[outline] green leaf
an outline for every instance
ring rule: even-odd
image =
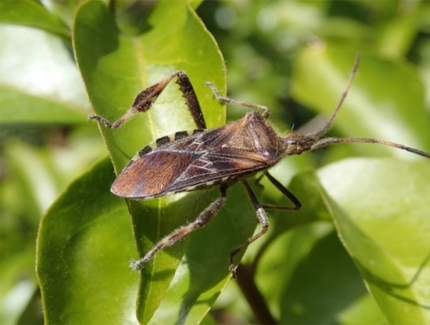
[[[382,26],[381,25],[379,36],[376,43],[378,48],[378,51],[388,56],[399,57],[407,56],[409,51],[420,28],[420,20],[419,18],[422,14],[424,10],[412,10],[403,15],[396,17]]]
[[[85,122],[86,117],[89,107],[82,81],[79,75],[67,44],[59,38],[43,31],[20,26],[12,26],[0,25],[0,112],[2,124],[34,123],[43,124],[56,124],[61,123],[65,124]]]
[[[13,1],[5,0],[7,1],[0,1],[0,12],[2,13],[0,16],[0,23],[14,24],[36,28],[66,37],[70,37],[70,34],[65,25],[60,22],[44,8],[42,4],[36,1],[27,0]]]
[[[135,255],[134,247],[126,208],[121,199],[113,197],[108,191],[114,176],[110,162],[106,159],[94,167],[87,173],[73,183],[52,206],[42,220],[39,232],[37,254],[37,272],[41,289],[46,323],[61,324],[130,324],[137,323],[133,312],[138,286],[138,275],[128,269],[128,258]]]
[[[428,292],[430,232],[428,209],[430,205],[430,188],[427,181],[430,169],[428,162],[408,162],[389,159],[348,159],[326,166],[318,171],[317,176],[312,172],[300,173],[293,179],[289,188],[303,203],[303,208],[296,212],[277,214],[271,224],[272,231],[271,244],[266,250],[258,265],[258,284],[275,314],[280,313],[280,323],[340,323],[344,324],[365,323],[379,323],[384,320],[388,323],[428,323],[429,296]],[[328,212],[332,215],[340,238],[350,256],[348,257],[330,232],[332,226],[326,221]],[[362,285],[362,279],[366,280],[366,286],[372,298],[368,297]],[[351,256],[360,274],[351,266]],[[311,223],[318,219],[324,222]]]
[[[422,284],[427,276],[426,266],[429,252],[417,250],[416,246],[429,247],[429,238],[425,218],[430,203],[428,189],[426,185],[428,162],[423,162],[423,166],[393,161],[361,161],[347,160],[328,166],[319,172],[323,186],[337,206],[330,205],[341,238],[365,279],[370,292],[388,323],[428,323],[428,297],[420,293],[425,291]],[[334,123],[335,132],[340,132],[343,137],[368,137],[397,142],[428,151],[430,146],[430,135],[428,125],[428,114],[425,109],[423,85],[416,71],[404,63],[391,61],[363,52],[357,74],[349,93]],[[354,61],[354,53],[328,46],[324,48],[306,48],[298,57],[293,76],[295,81],[293,93],[298,100],[328,116],[334,108],[345,86]],[[361,144],[346,146],[338,146],[328,149],[325,162],[352,154],[367,155],[379,155],[390,150],[392,154],[415,160],[418,156],[401,150]],[[406,253],[413,262],[405,268],[400,253]],[[422,225],[417,234],[409,226],[405,226],[408,222]],[[381,236],[385,240],[381,246]]]
[[[367,294],[361,278],[355,266],[337,238],[335,232],[317,231],[316,227],[307,227],[293,233],[289,248],[300,247],[300,241],[305,247],[309,245],[309,237],[314,237],[315,241],[311,247],[295,266],[287,283],[282,288],[280,306],[281,313],[280,324],[332,324],[337,322],[339,314],[355,303],[354,302]]]
[[[35,271],[36,239],[41,216],[60,194],[77,174],[86,169],[89,163],[99,158],[103,151],[102,142],[98,146],[96,141],[89,138],[90,133],[86,132],[86,137],[74,142],[75,134],[70,133],[67,144],[61,147],[47,147],[31,146],[15,139],[10,138],[3,141],[3,153],[2,162],[6,177],[0,184],[1,220],[1,230],[0,237],[1,257],[0,270],[1,304],[0,317],[6,321],[0,321],[3,324],[24,323],[43,324],[41,302]],[[37,138],[30,130],[27,138]]]
[[[130,106],[136,94],[143,89],[161,80],[174,71],[184,69],[190,78],[202,108],[208,128],[221,125],[225,119],[224,110],[214,97],[210,88],[204,86],[205,81],[211,81],[220,89],[225,89],[225,80],[223,60],[213,39],[191,8],[184,2],[161,1],[154,10],[149,21],[151,28],[148,32],[136,37],[128,36],[121,32],[106,7],[98,2],[87,2],[80,7],[75,19],[74,42],[77,60],[91,101],[97,113],[113,121],[123,115]],[[169,286],[186,248],[187,241],[183,241],[158,253],[143,269],[137,309],[138,319],[143,323],[149,322],[155,312],[163,317],[175,317],[187,322],[191,319],[202,319],[229,276],[227,251],[230,251],[252,234],[255,224],[255,213],[251,212],[252,221],[251,227],[241,225],[248,220],[240,220],[232,237],[233,242],[224,240],[221,235],[215,236],[214,246],[220,245],[221,249],[214,265],[210,263],[203,264],[204,270],[195,274],[190,270],[193,283],[206,283],[193,289],[192,299],[184,299],[183,292],[189,285],[189,276],[174,280],[175,286]],[[116,170],[120,171],[139,150],[159,137],[178,131],[196,129],[177,85],[172,82],[159,97],[151,110],[144,114],[138,114],[116,131],[100,127]],[[129,208],[132,215],[136,242],[141,257],[151,249],[156,242],[176,228],[193,220],[210,202],[210,190],[184,196],[183,194],[143,202],[129,201]],[[206,250],[207,241],[201,237],[189,249]],[[172,305],[190,312],[182,314],[172,309]],[[191,257],[187,257],[187,268],[192,268]],[[228,226],[230,221],[219,217]],[[211,296],[202,303],[201,298]],[[157,310],[162,300],[164,305]],[[243,229],[247,230],[247,234],[243,235]],[[212,252],[210,258],[215,258]]]
[[[35,252],[35,242],[34,238],[28,239],[29,236],[18,238],[12,238],[16,245],[15,247],[9,247],[12,241],[10,237],[15,237],[11,234],[11,230],[7,223],[11,223],[2,216],[2,231],[9,231],[8,236],[2,236],[2,261],[0,269],[0,285],[2,289],[0,297],[0,324],[15,324],[22,316],[37,287],[37,282],[33,272],[34,268]],[[6,227],[9,229],[4,229]]]
[[[189,75],[201,104],[208,128],[221,125],[225,117],[221,106],[214,98],[210,89],[204,86],[205,81],[213,81],[220,89],[224,88],[225,80],[222,58],[211,37],[193,12],[183,3],[177,3],[173,7],[171,2],[161,2],[153,14],[150,22],[153,26],[149,32],[137,37],[130,37],[121,33],[106,8],[100,3],[85,3],[79,10],[76,17],[74,34],[75,48],[78,63],[85,82],[90,99],[97,113],[113,121],[121,117],[131,105],[136,94],[143,89],[161,80],[173,71],[184,70]],[[135,117],[127,124],[127,128],[121,128],[117,130],[101,129],[112,157],[116,170],[120,170],[140,148],[160,137],[180,130],[195,129],[178,87],[171,83],[158,99],[154,107],[148,112]],[[197,41],[199,48],[194,48]]]
[[[0,103],[2,120],[1,122],[5,124],[28,124],[32,123],[43,124],[69,124],[84,121],[82,112],[77,111],[72,105],[60,101],[60,100],[43,96],[30,94],[25,91],[4,85],[0,85]]]
[[[265,237],[264,253],[258,263],[258,273],[257,283],[273,313],[279,315],[279,322],[285,324],[318,324],[337,323],[348,324],[348,317],[359,309],[359,315],[354,318],[356,323],[378,323],[383,319],[375,303],[369,299],[361,277],[350,258],[334,234],[329,212],[324,201],[323,191],[317,176],[314,171],[306,171],[296,175],[287,188],[304,204],[299,211],[282,211],[274,215],[273,211],[268,210],[269,215],[274,217],[270,227],[271,231],[269,235]]]
[[[112,245],[118,242],[105,230],[115,226],[116,218],[128,219],[121,199],[118,215],[113,204],[113,218],[103,218],[104,204],[113,173],[110,167],[102,189],[98,184],[78,183],[86,189],[73,190],[58,217],[50,212],[51,221],[42,223],[39,256],[43,256],[42,288],[49,294],[42,309],[39,305],[39,292],[26,279],[32,279],[35,239],[40,207],[47,207],[46,195],[63,190],[82,165],[82,156],[101,157],[87,131],[96,132],[96,123],[86,123],[90,96],[98,113],[115,120],[129,107],[136,92],[163,78],[174,69],[184,69],[190,74],[210,127],[223,124],[224,113],[203,82],[213,80],[224,95],[224,67],[210,36],[195,16],[186,6],[199,7],[199,13],[222,46],[229,70],[229,96],[270,106],[272,123],[281,130],[302,124],[309,114],[296,105],[295,100],[322,114],[320,125],[327,119],[345,87],[357,50],[362,53],[361,64],[349,95],[330,132],[332,136],[372,137],[395,141],[429,151],[428,111],[425,107],[422,79],[426,79],[429,42],[425,37],[430,7],[426,1],[410,2],[401,6],[395,1],[290,1],[254,2],[250,5],[201,0],[161,1],[149,24],[147,20],[156,2],[125,0],[89,4],[85,1],[30,0],[0,0],[0,135],[6,139],[1,151],[0,212],[1,223],[0,286],[1,323],[39,323],[42,310],[47,310],[46,323],[114,323],[136,322],[134,300],[138,278],[126,266],[129,259],[143,255],[159,238],[178,226],[194,220],[195,216],[219,195],[218,190],[173,196],[140,204],[131,202],[136,241],[132,240],[126,223],[117,229],[129,236],[126,241],[119,239],[124,248],[100,259],[86,259],[85,263],[77,261],[76,256],[87,256],[86,239],[80,236],[72,254],[65,254],[50,244],[76,238],[68,236],[69,227],[55,227],[82,215],[98,221],[75,231],[81,233],[96,223],[101,233],[91,232],[98,241],[107,235]],[[418,321],[402,313],[412,310],[420,323],[429,323],[427,300],[419,294],[428,292],[428,258],[417,268],[416,257],[403,248],[405,241],[421,251],[423,234],[418,233],[418,240],[406,231],[410,228],[405,221],[380,239],[385,219],[370,229],[361,230],[339,204],[326,197],[314,172],[315,166],[352,155],[358,156],[395,154],[410,159],[417,158],[413,154],[379,146],[344,144],[309,154],[284,159],[270,172],[293,192],[304,205],[300,212],[267,211],[271,222],[269,233],[248,248],[244,261],[261,252],[255,281],[274,317],[281,322],[328,322],[343,324],[374,324]],[[232,294],[223,287],[238,288],[233,280],[228,284],[227,254],[250,235],[257,221],[241,185],[228,191],[227,205],[217,217],[205,227],[161,253],[143,271],[137,310],[140,321],[156,323],[221,323],[227,313],[243,323],[257,322],[237,291]],[[160,136],[194,127],[177,86],[172,82],[151,112],[138,116],[118,130],[104,133],[117,173],[136,151]],[[378,277],[380,270],[360,268],[375,299],[359,285],[361,275],[356,272],[334,236],[329,210],[334,211],[341,234],[359,265],[369,257],[384,265],[382,275],[395,280],[387,285]],[[328,182],[337,180],[335,189],[345,182],[350,189],[340,193],[357,206],[373,194],[367,185],[359,186],[366,177],[339,175],[334,170]],[[393,173],[388,173],[388,182],[377,174],[374,178],[389,197],[396,188],[414,185],[413,198],[429,177],[425,172],[420,179]],[[264,181],[261,202],[288,204],[278,191]],[[12,151],[8,139],[17,136],[43,147]],[[71,47],[70,31],[76,14],[88,14],[77,20],[76,49]],[[113,292],[117,281],[129,276],[134,278],[124,291]],[[85,72],[88,96],[76,68],[74,54]],[[70,124],[61,135],[61,148],[52,124]],[[206,313],[222,289],[224,294],[215,306],[214,320]],[[429,205],[424,199],[403,213],[415,220],[409,211]],[[111,265],[121,265],[122,271],[107,276]],[[413,267],[403,266],[402,254],[413,260]],[[376,209],[384,217],[396,209],[385,208]],[[94,15],[101,5],[110,6],[101,16]],[[93,268],[85,277],[73,277],[89,267]],[[243,116],[244,108],[237,108],[236,119]],[[75,131],[85,131],[81,138],[75,138]],[[319,40],[308,48],[310,38]],[[73,268],[58,267],[62,261]],[[93,206],[91,217],[84,212]],[[94,203],[86,203],[86,197],[94,199]],[[426,230],[426,221],[418,219]]]
[[[48,150],[38,150],[30,146],[17,141],[9,141],[5,146],[5,156],[9,171],[13,176],[15,181],[16,195],[21,195],[26,198],[26,205],[22,206],[22,201],[18,201],[14,204],[19,204],[18,208],[24,209],[20,214],[30,217],[26,222],[32,221],[36,230],[42,215],[54,201],[60,193],[59,181],[54,170],[57,171],[53,164],[51,154]],[[41,183],[44,190],[40,190]],[[51,164],[50,169],[46,166]],[[31,161],[31,164],[27,163]]]
[[[322,184],[328,195],[326,201],[331,211],[341,239],[365,280],[368,288],[388,323],[403,324],[423,324],[430,322],[430,293],[428,289],[430,246],[430,222],[428,216],[430,204],[430,187],[427,181],[430,176],[429,162],[408,162],[383,159],[348,159],[321,169],[318,173]]]

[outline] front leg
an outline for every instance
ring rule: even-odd
[[[219,102],[223,103],[230,104],[247,107],[249,108],[256,109],[263,111],[262,116],[266,119],[269,117],[270,113],[269,109],[265,106],[257,104],[245,102],[243,101],[221,96],[218,90],[213,83],[209,82],[206,82],[205,85],[210,87],[212,90],[215,97]]]
[[[110,122],[105,118],[98,115],[90,115],[89,120],[95,119],[106,127],[111,129],[115,129],[119,127],[136,113],[148,111],[161,93],[173,78],[178,77],[176,83],[179,85],[187,106],[196,124],[198,129],[206,129],[206,124],[197,98],[194,90],[188,76],[182,71],[176,71],[161,81],[143,90],[137,94],[131,107],[122,117],[113,123]]]

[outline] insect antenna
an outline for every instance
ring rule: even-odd
[[[324,125],[324,126],[317,130],[304,135],[295,134],[293,133],[286,136],[286,143],[292,145],[290,148],[287,148],[287,154],[300,154],[302,151],[313,150],[338,143],[375,143],[404,150],[430,159],[430,154],[420,150],[400,144],[387,141],[370,138],[337,138],[333,137],[321,138],[330,128],[347,95],[357,71],[360,59],[360,54],[357,54],[354,66],[345,89],[341,97],[329,119]]]
[[[311,146],[310,150],[313,150],[330,145],[338,143],[375,143],[396,148],[404,150],[430,159],[430,154],[426,152],[410,147],[403,145],[387,141],[370,138],[336,138],[330,137],[328,138],[324,138],[317,141]]]
[[[318,138],[326,133],[330,128],[335,118],[345,99],[352,84],[352,83],[357,71],[360,59],[360,53],[358,53],[356,57],[355,63],[353,69],[351,73],[346,87],[332,114],[329,119],[323,127],[315,131],[308,134],[306,135],[308,136]]]

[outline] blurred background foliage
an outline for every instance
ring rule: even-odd
[[[92,111],[73,56],[71,33],[73,16],[79,2],[47,0],[39,1],[17,1],[1,0],[0,5],[0,169],[0,213],[1,217],[0,240],[0,324],[30,324],[43,323],[42,308],[34,269],[36,237],[41,216],[70,183],[97,161],[106,156],[104,145],[96,126],[87,123],[87,117]],[[430,1],[395,1],[281,0],[275,1],[226,0],[222,1],[203,1],[196,11],[218,43],[227,64],[228,93],[230,97],[270,106],[273,123],[280,129],[299,128],[318,113],[302,104],[292,94],[292,76],[297,55],[311,44],[331,44],[354,52],[359,51],[396,62],[416,71],[423,85],[427,111],[430,106]],[[130,34],[138,34],[148,28],[146,21],[156,1],[117,1],[109,3],[115,7],[117,20],[123,30]],[[249,308],[242,299],[237,299],[237,290],[231,282],[216,304],[213,314],[219,323],[256,322]],[[337,320],[341,323],[350,324],[359,311],[371,304],[366,297],[351,310]],[[370,312],[363,316],[361,323],[379,323],[383,321],[380,314],[369,307]],[[323,242],[319,249],[330,249],[333,237],[320,234],[313,239]],[[243,116],[243,108],[228,108],[228,120],[234,120]],[[309,236],[311,229],[304,229],[294,235],[295,239]],[[276,285],[272,283],[270,288],[276,291]]]

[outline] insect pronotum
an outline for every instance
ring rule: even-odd
[[[429,153],[396,143],[368,138],[346,138],[322,137],[330,128],[337,113],[346,97],[358,67],[360,57],[358,54],[345,90],[328,121],[319,130],[306,134],[292,133],[280,136],[268,123],[269,109],[264,106],[222,97],[211,82],[206,83],[212,90],[218,101],[247,107],[253,109],[241,119],[217,128],[208,130],[196,95],[189,79],[185,72],[179,71],[173,73],[158,83],[143,90],[136,97],[132,106],[120,119],[113,123],[98,115],[91,115],[88,119],[95,119],[110,129],[116,129],[136,113],[148,111],[154,102],[170,81],[175,77],[198,130],[177,132],[172,136],[165,136],[146,146],[135,155],[118,176],[111,187],[111,192],[117,196],[132,199],[150,199],[181,192],[220,186],[220,196],[198,215],[196,220],[175,230],[162,239],[142,258],[132,263],[131,268],[140,269],[160,250],[175,243],[193,231],[204,226],[218,213],[225,203],[228,188],[239,181],[244,186],[256,211],[256,215],[262,229],[229,254],[229,268],[235,278],[234,256],[268,231],[269,224],[265,208],[289,210],[297,210],[302,206],[297,198],[267,171],[285,156],[296,155],[330,145],[343,142],[376,143],[405,150],[430,159]],[[292,202],[292,206],[280,206],[264,205],[260,203],[245,179],[261,171],[275,187]]]

